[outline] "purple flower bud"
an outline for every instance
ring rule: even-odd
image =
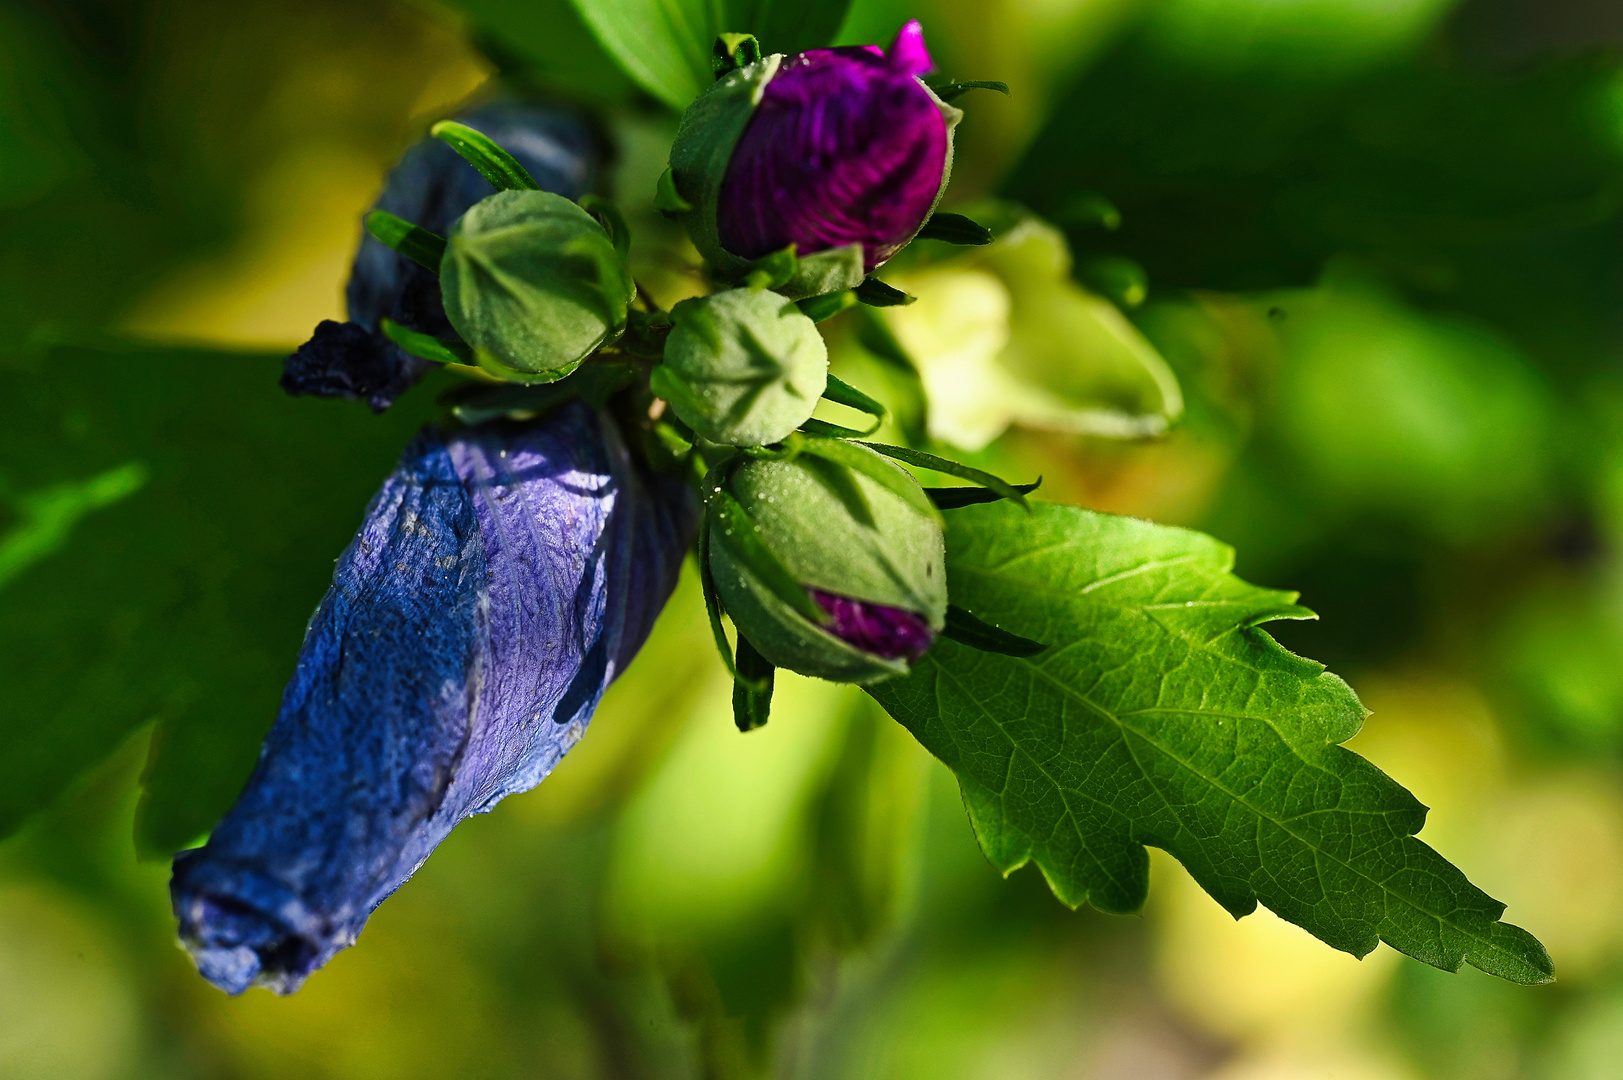
[[[383,318],[437,338],[454,334],[442,305],[438,276],[394,251],[364,231],[346,291],[350,323],[322,323],[314,337],[285,362],[281,386],[289,393],[365,400],[379,413],[421,378],[431,363],[404,352],[380,332]],[[523,164],[543,189],[573,200],[589,191],[602,153],[584,120],[563,110],[498,101],[455,118],[489,137]],[[443,236],[473,204],[493,194],[495,189],[450,147],[438,139],[426,139],[411,148],[392,172],[374,209],[382,209]]]
[[[923,656],[933,643],[935,632],[925,617],[904,609],[870,603],[808,587],[808,591],[821,607],[833,616],[833,623],[824,629],[857,648],[889,660],[904,658],[911,662]]]
[[[888,54],[873,46],[812,50],[783,60],[732,152],[717,203],[717,230],[722,247],[743,259],[756,259],[793,243],[803,256],[854,243],[862,244],[866,271],[883,263],[916,234],[930,214],[944,186],[950,159],[949,126],[939,100],[916,78],[933,68],[918,21],[903,26]]]
[[[673,586],[697,516],[686,485],[635,469],[614,425],[578,401],[531,425],[485,425],[446,436],[426,428],[410,446],[369,507],[314,617],[258,765],[239,800],[202,847],[176,857],[171,892],[182,939],[205,977],[232,994],[256,984],[289,993],[355,938],[373,909],[412,875],[457,822],[541,781],[582,735],[604,689],[636,653]]]

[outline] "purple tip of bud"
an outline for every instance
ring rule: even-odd
[[[541,781],[583,733],[604,689],[636,653],[672,588],[695,524],[695,502],[685,484],[636,469],[612,423],[577,401],[530,425],[489,424],[448,436],[424,429],[370,505],[310,625],[281,707],[247,787],[204,846],[177,855],[170,890],[182,940],[205,978],[232,994],[258,984],[289,993],[357,936],[374,908],[409,878],[457,823]]]
[[[793,243],[803,255],[861,242],[869,271],[892,256],[920,227],[933,206],[943,181],[948,149],[948,129],[939,107],[916,77],[932,69],[918,21],[903,26],[888,53],[871,46],[814,50],[786,59],[766,87],[761,102],[734,149],[718,200],[718,232],[723,248],[745,259],[759,258]]]
[[[923,616],[902,609],[869,603],[808,587],[807,591],[835,620],[826,630],[859,649],[886,659],[905,658],[914,661],[927,652],[936,634]]]

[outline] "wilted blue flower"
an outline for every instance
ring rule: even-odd
[[[278,717],[244,793],[202,847],[176,857],[171,890],[182,939],[205,977],[232,994],[257,983],[287,994],[354,939],[375,907],[410,877],[459,821],[541,781],[582,735],[605,687],[633,657],[673,587],[696,517],[687,486],[635,467],[613,423],[578,401],[531,425],[494,424],[446,435],[427,428],[411,444],[371,505],[311,623]]]
[[[380,332],[385,317],[418,332],[441,338],[453,335],[442,305],[438,276],[394,251],[363,230],[360,248],[353,265],[346,294],[350,323],[322,322],[311,339],[286,361],[281,385],[289,393],[365,400],[380,413],[423,375],[430,363],[404,352]],[[491,138],[524,165],[542,189],[575,200],[592,187],[602,153],[587,124],[574,114],[555,109],[498,101],[456,118]],[[410,149],[391,174],[375,206],[443,236],[472,205],[494,193],[494,187],[452,149],[439,139],[426,139]]]

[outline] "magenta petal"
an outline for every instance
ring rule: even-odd
[[[808,587],[808,592],[833,618],[833,623],[826,630],[859,649],[886,659],[906,658],[914,661],[928,651],[936,634],[923,616],[902,609],[870,603]]]
[[[890,68],[895,73],[911,76],[921,76],[930,72],[934,66],[925,45],[922,27],[917,19],[910,21],[900,29],[887,55]]]
[[[917,22],[903,28],[889,58],[869,46],[814,50],[785,59],[733,151],[717,202],[717,230],[723,248],[745,259],[755,259],[794,243],[802,256],[860,242],[869,271],[892,256],[917,231],[933,207],[945,174],[949,131],[936,101],[914,75],[930,65]]]

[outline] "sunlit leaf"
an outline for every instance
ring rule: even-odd
[[[713,81],[712,48],[717,36],[728,32],[754,34],[764,53],[793,53],[828,45],[843,21],[851,0],[814,0],[792,3],[787,0],[732,0],[717,4],[694,0],[573,0],[576,9],[606,51],[642,88],[679,111]]]
[[[1428,963],[1455,971],[1464,962],[1512,981],[1537,984],[1553,977],[1548,954],[1526,931],[1497,921],[1503,909],[1415,835],[1424,823],[1426,808],[1369,762],[1337,745],[1357,733],[1365,712],[1346,682],[1280,647],[1258,625],[1271,620],[1311,617],[1289,594],[1252,586],[1231,575],[1232,550],[1201,534],[1049,503],[1030,517],[1003,503],[964,508],[948,516],[948,575],[954,601],[1007,631],[1051,646],[1035,656],[1018,659],[940,640],[908,677],[872,686],[871,693],[957,774],[982,850],[1005,873],[1035,859],[1060,900],[1122,913],[1140,908],[1148,888],[1147,844],[1168,850],[1235,917],[1249,914],[1258,902],[1338,948],[1362,957],[1380,941]]]

